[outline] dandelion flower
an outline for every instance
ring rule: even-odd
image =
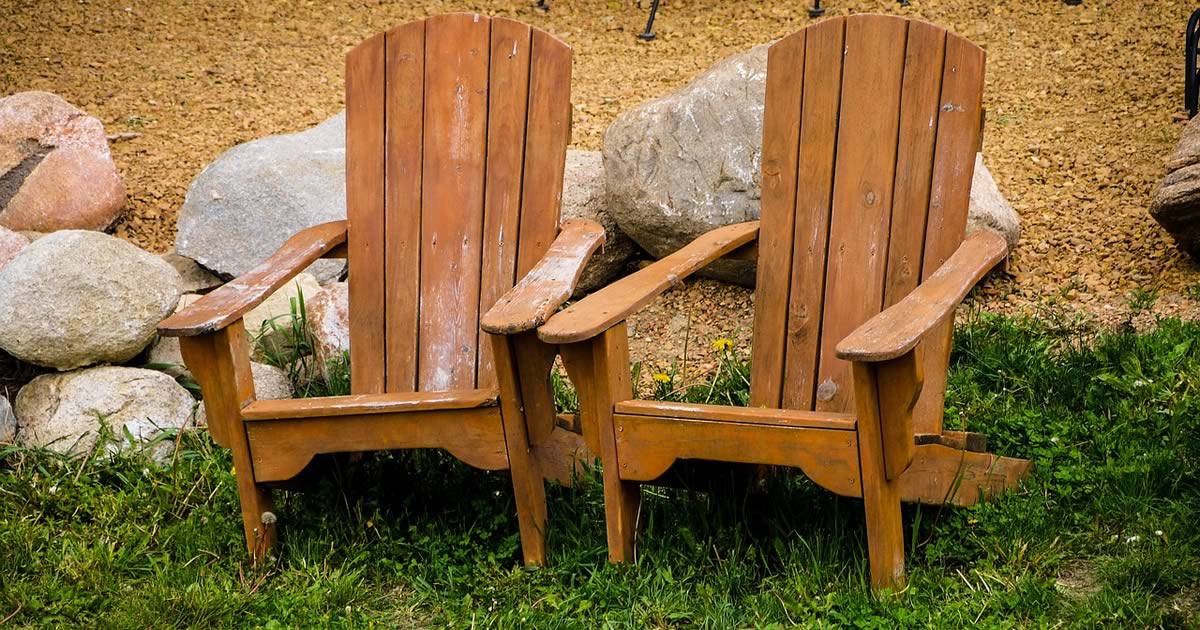
[[[665,384],[670,382],[671,380],[670,376],[664,373],[656,373],[652,375],[652,379],[657,382]]]
[[[711,345],[712,349],[719,352],[729,350],[733,347],[733,341],[725,337],[721,337],[714,340]]]

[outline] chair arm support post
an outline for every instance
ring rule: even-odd
[[[918,346],[897,358],[874,364],[884,468],[887,480],[896,480],[911,465],[915,452],[913,412],[921,393],[924,381],[922,354]]]
[[[347,237],[348,221],[340,220],[321,224],[304,229],[290,237],[278,250],[256,268],[206,295],[188,307],[162,321],[158,328],[160,335],[182,337],[208,334],[224,329],[240,319],[244,314],[260,304],[274,292],[314,262],[330,253],[338,255]]]
[[[541,260],[511,289],[496,302],[480,320],[483,331],[493,334],[514,334],[535,329],[542,324],[574,293],[584,269],[594,253],[605,241],[605,233],[602,226],[590,220],[573,219],[564,221],[561,230]]]

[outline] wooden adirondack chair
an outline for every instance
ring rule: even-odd
[[[975,152],[980,144],[984,54],[976,45],[937,26],[892,16],[860,15],[823,21],[774,43],[769,50],[762,164],[761,220],[712,230],[675,253],[571,305],[538,329],[541,340],[560,345],[565,365],[580,394],[583,427],[602,456],[610,559],[621,562],[633,558],[639,483],[659,478],[676,460],[686,458],[797,467],[831,492],[864,499],[873,586],[898,588],[905,580],[900,501],[969,504],[1013,486],[1028,472],[1030,462],[978,452],[978,435],[942,430],[942,408],[954,309],[976,282],[1007,255],[1004,238],[986,231],[964,237]],[[671,285],[719,257],[753,255],[756,245],[758,264],[752,358],[751,408],[632,400],[625,319]]]
[[[565,442],[556,430],[548,378],[555,349],[538,341],[532,330],[569,297],[585,262],[603,239],[603,228],[587,220],[559,223],[561,188],[570,128],[571,50],[560,40],[516,21],[455,13],[409,23],[367,39],[346,56],[347,220],[318,225],[294,235],[260,267],[208,295],[162,323],[160,334],[179,336],[186,364],[202,387],[210,431],[216,442],[233,450],[247,544],[253,557],[260,558],[276,537],[269,484],[294,478],[316,454],[384,449],[441,447],[476,468],[511,469],[525,562],[544,562],[545,503],[542,474],[560,475]],[[255,401],[242,315],[321,257],[348,257],[349,273],[352,395],[298,400]],[[507,326],[508,335],[485,339],[479,328],[479,316],[511,289],[523,277],[519,292],[503,300],[503,311],[526,324]],[[526,431],[527,415],[541,447],[531,447]],[[522,358],[520,376],[513,356]]]

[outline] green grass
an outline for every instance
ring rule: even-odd
[[[522,567],[509,476],[472,470],[437,452],[382,454],[355,464],[331,457],[305,493],[284,493],[276,508],[283,538],[276,559],[260,569],[246,563],[230,457],[201,434],[184,435],[174,466],[160,468],[133,457],[81,461],[11,448],[0,456],[0,618],[19,626],[395,626],[591,627],[934,626],[1199,627],[1200,618],[1200,446],[1200,324],[1165,319],[1149,332],[1097,332],[1051,320],[1014,320],[980,314],[958,330],[947,399],[947,424],[987,433],[993,451],[1036,460],[1036,474],[1021,490],[972,509],[906,507],[910,585],[904,595],[876,597],[868,590],[861,502],[835,497],[796,477],[747,486],[731,471],[702,490],[645,489],[639,564],[615,567],[605,562],[601,493],[594,473],[572,488],[550,488],[550,567],[531,571]],[[658,396],[727,402],[745,400],[747,365],[731,348],[705,383],[655,382]],[[574,395],[560,386],[558,404],[570,407]]]

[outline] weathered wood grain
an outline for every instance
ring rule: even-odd
[[[758,221],[753,221],[726,226],[713,230],[694,240],[686,246],[643,269],[617,281],[579,301],[558,313],[538,329],[539,338],[549,343],[567,344],[589,339],[614,326],[667,289],[706,265],[756,238],[758,231]]]
[[[158,328],[159,334],[166,336],[193,336],[215,332],[231,325],[327,252],[346,241],[347,221],[334,221],[307,228],[290,237],[275,253],[253,270],[205,295],[191,305],[162,321]]]

